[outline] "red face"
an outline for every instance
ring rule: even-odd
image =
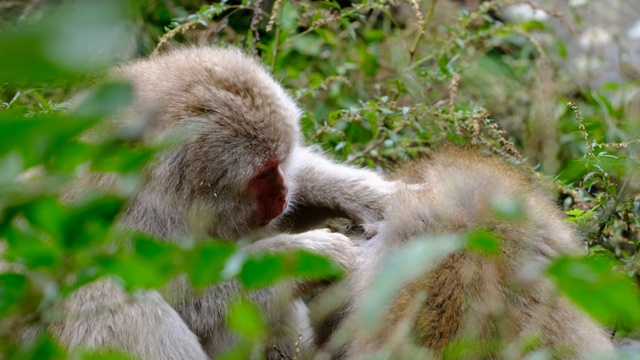
[[[284,175],[278,163],[272,160],[267,162],[249,182],[249,189],[255,194],[257,203],[258,219],[261,225],[265,225],[270,221],[283,213],[287,205],[287,196],[288,190],[285,183]]]

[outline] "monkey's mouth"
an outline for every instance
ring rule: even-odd
[[[259,207],[259,213],[258,222],[259,226],[264,226],[268,225],[271,221],[277,218],[284,213],[287,208],[288,204],[288,199],[285,193],[279,196],[275,197],[269,202],[264,206]]]

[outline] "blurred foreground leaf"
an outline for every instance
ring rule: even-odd
[[[236,333],[249,340],[258,340],[264,337],[267,332],[260,310],[253,304],[247,301],[238,301],[231,304],[228,316],[228,326]]]
[[[42,359],[53,360],[64,360],[68,359],[68,355],[66,353],[61,347],[49,334],[45,333],[39,337],[36,341],[27,346],[24,346],[20,348],[17,354],[13,354],[12,359],[17,360],[38,360]]]
[[[613,268],[611,260],[601,256],[581,257],[571,257],[565,256],[554,261],[547,271],[561,291],[575,303],[596,319],[605,324],[628,329],[640,325],[640,293],[637,287],[627,275]]]
[[[303,278],[307,280],[333,279],[345,273],[342,269],[324,256],[308,252],[302,250],[279,253],[262,253],[250,254],[244,263],[238,277],[246,287],[251,288],[266,286],[287,278]]]
[[[402,248],[393,252],[387,256],[364,301],[362,313],[366,326],[376,326],[384,310],[389,303],[404,285],[418,278],[437,266],[447,256],[461,247],[462,243],[460,237],[453,235],[423,235],[415,238],[406,243]]]
[[[481,253],[487,256],[494,256],[500,254],[501,248],[500,239],[496,235],[491,232],[487,231],[478,230],[470,233],[467,237],[466,248],[472,251],[476,251]]]
[[[25,299],[25,298],[29,293],[29,279],[24,275],[13,273],[4,273],[0,275],[0,315],[2,315],[13,308],[19,306]]]
[[[0,81],[31,81],[35,82],[69,78],[86,72],[105,68],[113,63],[116,59],[124,56],[126,52],[122,26],[128,15],[128,8],[125,1],[114,0],[112,1],[78,1],[74,5],[55,8],[51,8],[46,17],[39,21],[24,23],[18,27],[7,31],[0,32],[0,70]]]
[[[185,266],[188,275],[192,285],[198,289],[217,282],[222,279],[222,273],[229,258],[236,250],[235,244],[209,241],[199,244],[193,249],[187,252]]]

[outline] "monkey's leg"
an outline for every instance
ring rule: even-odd
[[[70,297],[64,305],[65,317],[62,321],[51,326],[51,330],[61,343],[73,350],[78,349],[100,349],[121,351],[135,356],[143,360],[157,360],[208,359],[198,340],[178,314],[156,291],[147,291],[134,294],[130,296],[110,280],[102,280],[80,289]]]

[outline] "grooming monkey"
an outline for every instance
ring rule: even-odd
[[[539,272],[555,257],[562,254],[574,254],[580,251],[581,240],[572,227],[566,223],[553,201],[537,184],[517,169],[497,159],[485,156],[474,150],[450,146],[436,153],[432,159],[415,163],[398,173],[397,177],[409,185],[394,194],[376,235],[368,241],[360,241],[358,261],[342,288],[346,293],[347,305],[320,323],[318,334],[322,348],[335,358],[353,359],[364,358],[376,353],[393,358],[523,358],[532,346],[549,348],[554,358],[609,358],[616,352],[606,331],[554,291],[553,284]],[[428,241],[437,246],[436,241],[458,241],[446,235],[463,235],[475,230],[489,231],[499,240],[500,248],[498,254],[488,255],[461,248],[445,255],[443,259],[402,284],[393,279],[385,286],[394,286],[398,289],[384,307],[377,306],[380,316],[377,322],[366,322],[373,309],[367,304],[385,273],[400,265],[384,266],[388,255],[415,242]],[[520,209],[522,215],[510,220],[495,210],[502,205]],[[461,348],[468,352],[456,353],[456,345],[463,344]],[[523,348],[503,344],[529,344]],[[317,307],[311,304],[312,318]],[[417,267],[426,260],[410,265]]]
[[[159,141],[178,132],[185,138],[179,145],[160,154],[148,167],[146,180],[128,206],[120,221],[123,227],[140,231],[171,242],[179,242],[187,236],[224,238],[233,241],[258,234],[272,234],[246,246],[246,251],[275,251],[287,249],[304,249],[325,255],[347,269],[351,267],[355,254],[352,243],[344,235],[321,230],[292,234],[280,233],[281,228],[297,228],[299,223],[306,223],[304,209],[313,209],[314,216],[345,216],[357,222],[372,223],[380,219],[393,185],[370,171],[339,165],[301,145],[299,123],[300,111],[291,98],[258,61],[233,48],[206,47],[186,47],[133,62],[115,69],[114,77],[131,83],[134,90],[133,106],[115,121],[115,128],[133,129],[142,126],[136,119],[149,119],[143,132],[145,141]],[[227,303],[241,292],[241,285],[235,280],[218,283],[197,296],[186,281],[177,280],[162,292],[150,291],[127,295],[114,282],[103,280],[80,289],[64,305],[65,318],[51,327],[52,333],[69,348],[112,348],[128,352],[142,359],[204,359],[218,356],[237,341],[226,325]],[[307,330],[306,306],[295,296],[300,282],[291,281],[245,294],[260,309],[273,334],[265,350],[268,359],[281,358],[281,352],[293,356],[298,332]],[[116,178],[108,174],[93,174],[82,180],[81,189],[91,186],[112,187]],[[78,189],[65,196],[71,201],[78,196]]]

